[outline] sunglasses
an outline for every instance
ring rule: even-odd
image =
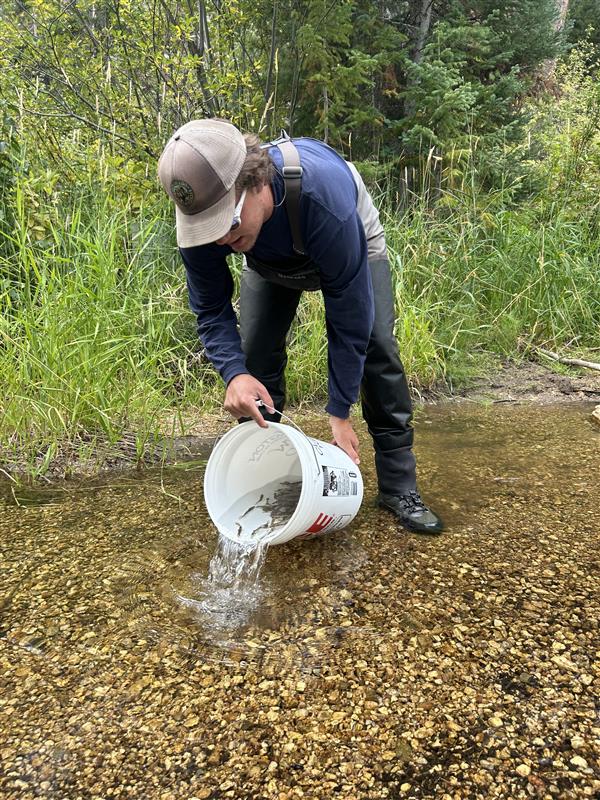
[[[234,210],[234,214],[231,226],[229,231],[234,231],[240,226],[241,222],[241,214],[247,190],[248,189],[244,189],[242,193],[239,201],[236,206]]]

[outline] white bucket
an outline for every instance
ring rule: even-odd
[[[301,431],[284,424],[269,422],[268,428],[262,428],[252,420],[232,429],[217,442],[207,463],[204,482],[205,503],[210,517],[222,535],[236,542],[245,543],[265,541],[271,544],[279,544],[295,538],[309,538],[346,527],[357,514],[363,498],[363,482],[359,469],[341,448],[306,436]]]

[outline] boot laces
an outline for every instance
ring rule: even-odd
[[[418,491],[412,490],[400,498],[406,511],[410,514],[429,510],[424,503]]]

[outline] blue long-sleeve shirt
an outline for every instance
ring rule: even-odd
[[[358,398],[367,347],[374,319],[373,295],[367,257],[367,243],[362,223],[356,208],[357,188],[346,162],[328,146],[314,139],[294,139],[303,169],[300,205],[301,228],[306,255],[319,270],[321,290],[324,300],[328,341],[328,413],[345,419],[348,415],[350,407]],[[226,383],[239,374],[248,373],[232,306],[233,280],[225,259],[233,252],[230,246],[208,245],[179,249],[186,267],[190,306],[197,317],[199,335],[209,358]],[[296,259],[286,210],[283,206],[284,182],[280,173],[283,162],[279,148],[272,147],[269,154],[277,169],[272,185],[275,206],[271,217],[264,223],[249,255],[284,272],[286,263]]]

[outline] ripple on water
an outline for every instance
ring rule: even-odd
[[[347,637],[353,634],[347,630],[342,633],[335,624],[323,624],[323,620],[335,620],[337,606],[343,605],[344,586],[358,568],[369,559],[363,546],[350,534],[340,532],[328,538],[270,548],[264,543],[240,544],[224,538],[217,539],[212,557],[206,544],[198,541],[171,542],[160,547],[145,549],[129,556],[112,575],[111,590],[121,612],[117,626],[128,636],[133,633],[154,645],[167,644],[206,659],[228,662],[273,660],[270,648],[276,647],[280,653],[283,638],[290,644],[283,656],[299,663],[318,663],[317,651],[336,645],[342,635]]]

